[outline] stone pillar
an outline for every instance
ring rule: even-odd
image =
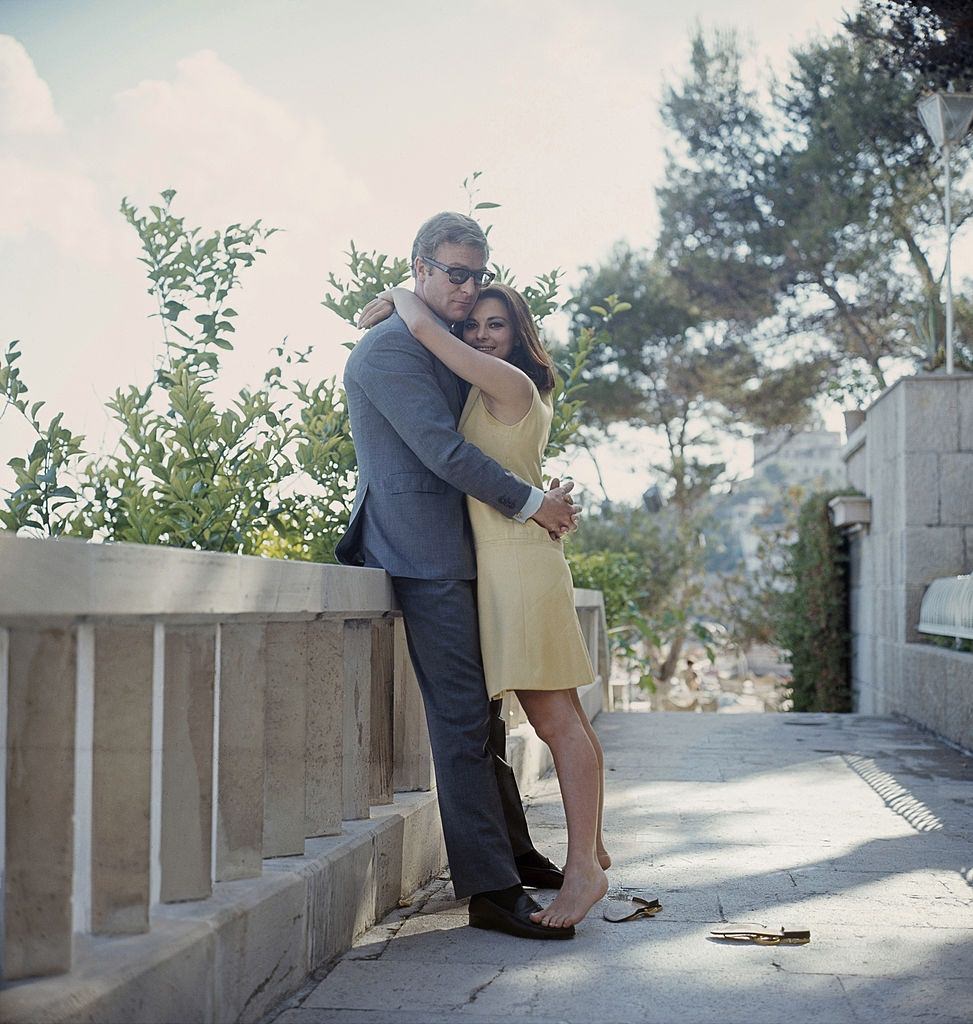
[[[306,640],[307,652],[307,717],[305,742],[306,754],[305,835],[309,837],[340,834],[342,815],[342,752],[343,736],[342,713],[344,686],[344,630],[342,621],[324,620],[307,624]]]
[[[856,711],[884,715],[897,712],[940,732],[934,707],[938,703],[924,696],[924,682],[915,678],[913,668],[927,659],[908,659],[907,646],[925,640],[917,630],[921,600],[929,583],[935,578],[969,572],[973,567],[973,441],[973,374],[926,374],[900,380],[880,396],[867,411],[865,432],[856,432],[844,454],[849,480],[871,500],[871,524],[851,538],[851,581],[852,669]]]
[[[16,628],[9,631],[6,773],[6,844],[5,848],[4,977],[8,980],[70,971],[72,954],[72,911],[76,642],[73,628]]]
[[[165,634],[165,663],[161,831],[161,901],[172,902],[207,898],[212,892],[213,741],[216,626],[166,627]]]
[[[217,788],[216,881],[226,881],[260,876],[262,870],[264,813],[264,728],[267,667],[266,629],[264,625],[247,623],[221,625],[220,666],[219,737]]]
[[[393,782],[395,791],[429,791],[434,785],[432,762],[423,702],[409,654],[402,619],[397,617],[394,628],[395,687],[394,700],[394,765]]]
[[[370,778],[370,802],[377,805],[393,803],[394,717],[394,624],[392,619],[384,619],[372,624],[370,732],[371,737]]]
[[[365,619],[344,621],[344,670],[343,733],[342,752],[342,817],[347,820],[364,819],[370,817],[370,709],[372,685],[371,657],[372,651],[372,621]]]
[[[265,707],[265,752],[263,857],[303,855],[306,823],[305,772],[307,697],[307,662],[306,641],[307,627],[304,622],[269,623],[266,628],[267,672]]]
[[[927,585],[935,578],[970,570],[964,547],[963,527],[973,522],[973,450],[964,451],[961,446],[961,405],[973,402],[973,377],[951,378],[935,375],[905,379],[876,405],[888,405],[886,418],[896,429],[891,438],[868,435],[870,485],[884,492],[885,501],[896,505],[879,518],[888,531],[887,571],[888,639],[915,643],[922,638],[917,631],[920,604]],[[877,499],[873,499],[873,521]]]
[[[92,777],[92,926],[93,933],[114,935],[146,932],[149,928],[150,812],[153,648],[153,625],[109,625],[97,627],[94,633],[94,743]]]

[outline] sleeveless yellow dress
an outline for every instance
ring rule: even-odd
[[[491,700],[511,690],[558,690],[586,685],[595,679],[574,605],[572,577],[560,543],[551,539],[547,531],[531,520],[522,525],[468,495],[467,502],[476,549],[478,611],[481,647],[487,688]],[[532,384],[533,398],[529,411],[518,424],[507,425],[494,418],[486,408],[479,387],[471,389],[458,428],[465,438],[506,468],[536,486],[543,488],[541,461],[549,436],[553,413],[552,395],[541,396]]]

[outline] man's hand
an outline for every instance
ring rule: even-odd
[[[559,540],[566,534],[576,529],[581,509],[573,503],[570,493],[574,486],[573,480],[568,482],[562,486],[558,478],[551,480],[551,488],[546,492],[541,506],[531,518],[548,531],[553,540]]]

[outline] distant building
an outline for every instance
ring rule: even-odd
[[[754,478],[764,478],[773,483],[781,482],[786,486],[799,484],[826,487],[841,486],[845,481],[844,466],[841,456],[841,433],[820,429],[797,432],[788,437],[786,433],[768,433],[754,438]]]
[[[760,529],[784,523],[780,502],[788,488],[797,485],[818,491],[842,486],[845,481],[841,434],[821,429],[796,432],[789,437],[783,432],[763,434],[754,439],[754,465],[753,476],[739,484],[725,504],[722,516],[728,530],[736,536],[746,572],[754,572],[759,566]]]

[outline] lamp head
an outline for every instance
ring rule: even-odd
[[[919,118],[937,149],[959,142],[967,132],[973,119],[973,93],[947,93],[937,92],[923,98],[918,105]]]

